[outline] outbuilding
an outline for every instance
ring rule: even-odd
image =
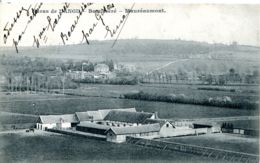
[[[155,113],[139,112],[122,111],[120,110],[111,110],[106,116],[104,119],[106,121],[120,122],[131,123],[135,125],[142,124],[148,118],[154,119],[155,117]]]
[[[159,123],[155,123],[157,124],[142,125],[138,126],[120,127],[112,127],[108,130],[106,132],[107,137],[107,141],[117,143],[121,143],[126,141],[126,136],[139,137],[147,138],[150,139],[159,137],[160,126]]]
[[[94,122],[89,122],[85,121],[87,122],[82,122],[76,126],[76,130],[84,132],[92,133],[93,134],[106,135],[106,133],[105,133],[110,127],[110,126],[99,124],[98,124]]]
[[[77,125],[78,121],[75,115],[76,114],[66,114],[64,115],[43,115],[39,116],[39,120],[38,118],[36,125],[36,128],[42,130],[55,128],[58,129],[60,129],[70,128]]]

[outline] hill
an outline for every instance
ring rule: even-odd
[[[5,48],[1,47],[0,50],[0,55],[4,54],[7,56],[12,55],[22,55],[33,57],[38,57],[57,58],[81,60],[99,61],[108,59],[112,59],[116,62],[136,66],[139,70],[147,71],[155,69],[170,62],[178,62],[179,59],[188,59],[193,61],[195,65],[208,60],[216,62],[214,65],[220,65],[224,59],[224,61],[236,62],[235,66],[241,63],[240,62],[246,63],[244,67],[249,66],[257,67],[259,65],[260,55],[259,57],[260,48],[251,46],[233,44],[229,45],[219,44],[211,44],[204,42],[177,40],[144,40],[139,39],[135,40],[117,40],[116,44],[112,48],[113,40],[105,41],[91,41],[90,44],[83,44],[60,46],[43,46],[39,48],[33,47],[18,47],[20,53],[16,54],[14,47]],[[198,59],[201,61],[197,63]]]

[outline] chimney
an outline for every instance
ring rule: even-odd
[[[155,119],[159,119],[158,114],[158,112],[154,112]]]

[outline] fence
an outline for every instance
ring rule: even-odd
[[[259,161],[259,155],[249,154],[247,153],[237,152],[226,150],[212,148],[208,147],[204,147],[193,145],[184,144],[173,142],[168,142],[156,140],[152,140],[139,138],[130,137],[126,137],[126,143],[133,144],[141,146],[154,148],[162,150],[175,151],[183,152],[202,156],[220,160],[248,163],[258,163]]]

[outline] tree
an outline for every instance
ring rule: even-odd
[[[260,76],[259,75],[259,71],[258,70],[254,70],[253,72],[253,76],[256,77]]]
[[[207,74],[206,82],[207,80],[208,84],[212,84],[213,80],[213,78],[211,74],[209,74],[208,76]]]
[[[234,68],[230,68],[229,72],[231,76],[232,75],[235,74],[235,69]]]

